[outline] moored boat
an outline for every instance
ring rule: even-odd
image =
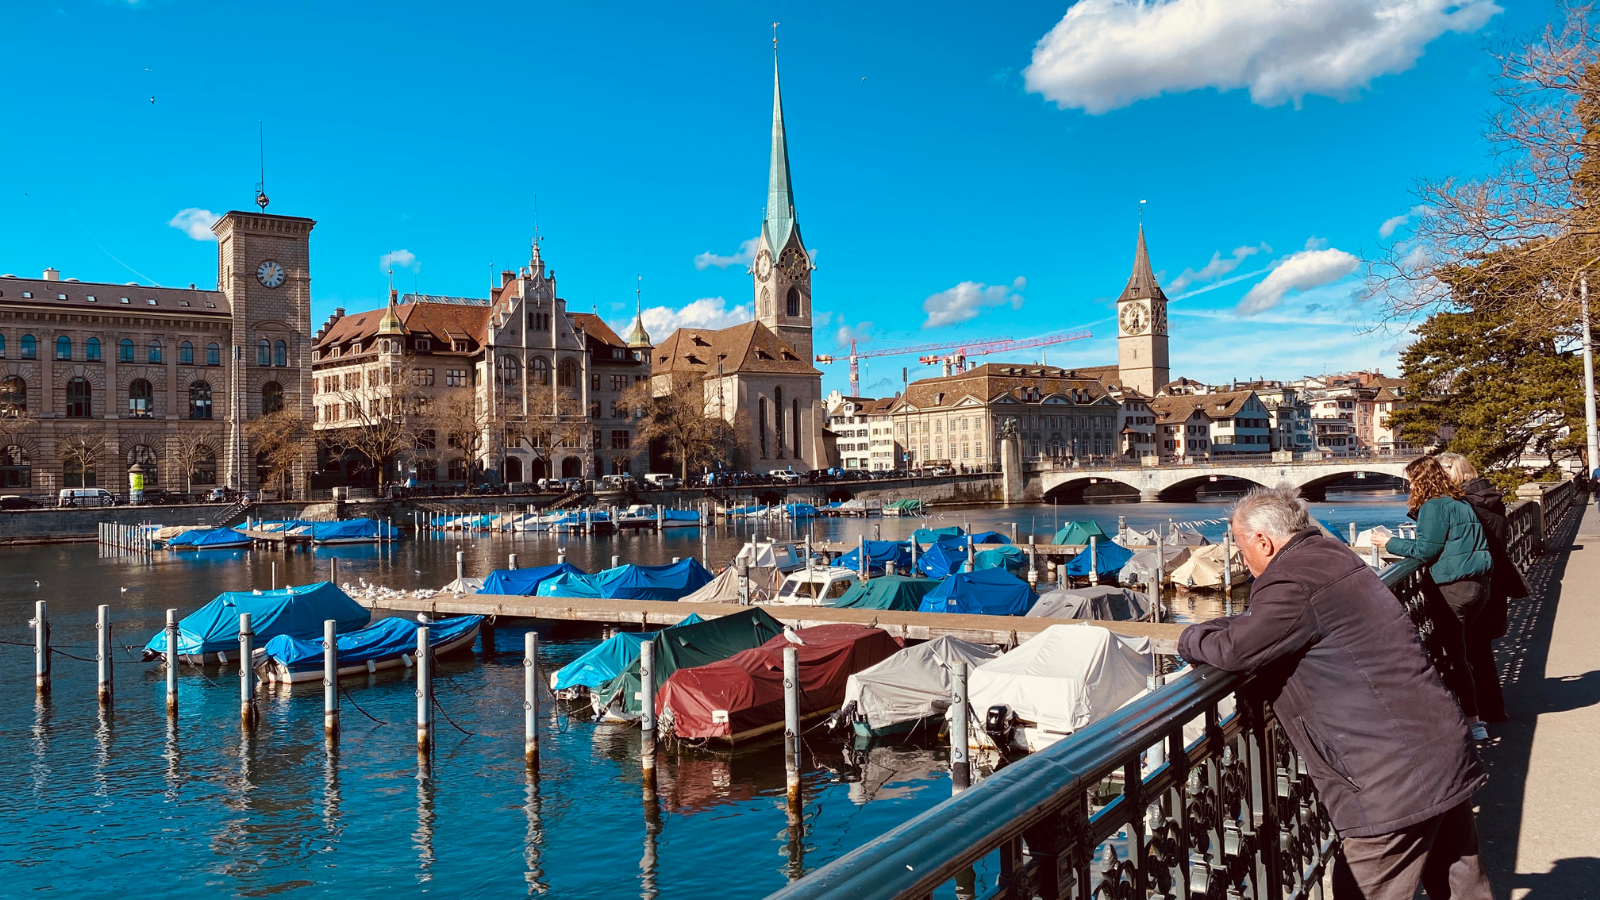
[[[831,606],[858,582],[859,575],[857,570],[839,567],[819,566],[792,572],[786,576],[776,596],[766,602],[774,605]]]
[[[654,683],[657,691],[677,669],[704,665],[726,659],[742,651],[758,647],[782,633],[782,625],[762,608],[749,608],[736,613],[658,633],[653,638]],[[641,714],[642,683],[640,661],[636,656],[621,674],[590,693],[591,707],[602,722],[635,722]]]
[[[950,705],[952,692],[952,669],[957,662],[966,662],[971,670],[997,657],[997,652],[949,635],[901,650],[870,668],[849,676],[841,709],[833,720],[835,726],[850,725],[859,737],[880,737],[911,732],[920,725],[936,725]]]
[[[262,643],[281,634],[304,640],[321,640],[324,620],[334,619],[340,632],[364,628],[371,620],[371,613],[330,582],[319,583],[266,591],[224,592],[194,612],[182,618],[178,624],[178,653],[180,660],[191,665],[224,664],[239,646],[239,615],[251,613],[251,630]],[[156,632],[143,649],[143,661],[153,661],[165,655],[167,639],[164,629]]]
[[[386,669],[413,666],[421,623],[400,617],[389,617],[354,631],[341,633],[336,636],[338,676],[366,674]],[[297,683],[322,680],[324,674],[324,648],[321,640],[305,640],[280,634],[265,642],[262,667],[268,682]],[[478,635],[484,616],[470,615],[443,619],[428,623],[430,653],[436,657],[471,648]]]

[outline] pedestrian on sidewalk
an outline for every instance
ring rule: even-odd
[[[1334,900],[1412,900],[1420,883],[1434,900],[1491,900],[1491,889],[1481,861],[1471,797],[1485,779],[1463,712],[1435,669],[1408,614],[1378,576],[1343,543],[1317,529],[1295,488],[1253,489],[1233,510],[1230,528],[1243,559],[1256,578],[1247,613],[1192,625],[1181,633],[1177,650],[1185,659],[1242,674],[1261,673],[1257,680],[1313,783],[1343,844],[1332,871]]]
[[[1466,638],[1487,605],[1492,561],[1482,525],[1460,489],[1449,478],[1435,456],[1424,456],[1410,462],[1404,470],[1411,487],[1407,513],[1416,521],[1416,538],[1374,536],[1373,541],[1381,551],[1418,560],[1429,568],[1429,573],[1450,612],[1436,611],[1437,603],[1429,603],[1429,611],[1439,647],[1447,658],[1436,660],[1462,707],[1475,740],[1486,740],[1489,734],[1480,719]]]
[[[1483,477],[1466,457],[1455,453],[1441,453],[1437,458],[1452,482],[1461,488],[1465,500],[1473,509],[1484,531],[1492,562],[1486,606],[1464,635],[1467,662],[1472,673],[1479,716],[1485,722],[1506,722],[1507,718],[1498,669],[1495,662],[1492,642],[1506,634],[1508,627],[1509,600],[1528,598],[1533,593],[1509,554],[1506,509],[1501,491]]]

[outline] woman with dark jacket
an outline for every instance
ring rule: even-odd
[[[1488,733],[1479,718],[1474,679],[1459,669],[1469,668],[1465,637],[1487,605],[1492,560],[1483,528],[1460,488],[1451,481],[1435,457],[1425,456],[1411,462],[1404,471],[1410,483],[1409,514],[1416,520],[1416,538],[1375,538],[1380,549],[1401,556],[1416,559],[1429,567],[1429,573],[1453,616],[1442,614],[1430,616],[1443,651],[1454,659],[1441,662],[1441,670],[1456,675],[1448,679],[1468,720],[1474,738],[1486,740]]]
[[[1531,596],[1531,589],[1509,555],[1506,510],[1501,491],[1480,475],[1471,462],[1460,454],[1444,453],[1437,456],[1441,466],[1454,484],[1461,488],[1466,502],[1471,505],[1484,530],[1492,560],[1492,567],[1486,606],[1465,635],[1467,662],[1472,670],[1480,719],[1490,722],[1502,722],[1507,720],[1497,667],[1495,663],[1492,642],[1507,632],[1508,600]]]

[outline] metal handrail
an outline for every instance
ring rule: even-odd
[[[1269,704],[1253,690],[1255,679],[1200,665],[1057,743],[1004,768],[983,781],[775,893],[769,900],[809,900],[813,898],[924,898],[999,850],[1001,875],[991,897],[1089,897],[1131,895],[1222,896],[1219,885],[1252,897],[1306,897],[1318,886],[1338,841],[1298,758],[1274,720]],[[1380,575],[1407,608],[1420,612],[1421,562],[1403,558]],[[1088,797],[1119,770],[1123,778],[1123,794],[1093,812]],[[1099,864],[1092,857],[1103,842],[1124,829],[1135,852],[1123,861],[1111,849]],[[1145,751],[1163,747],[1166,760],[1144,771]],[[1196,740],[1185,740],[1184,728],[1199,719],[1205,725]],[[1224,702],[1232,696],[1237,711],[1225,715]]]

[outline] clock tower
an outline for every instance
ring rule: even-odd
[[[1118,339],[1118,367],[1121,384],[1151,397],[1170,381],[1168,337],[1167,299],[1153,273],[1141,224],[1139,229],[1133,270],[1127,285],[1117,301]]]
[[[243,424],[263,414],[263,396],[282,397],[282,408],[298,412],[309,429],[312,416],[310,381],[312,337],[310,310],[309,236],[316,222],[310,219],[244,211],[230,211],[212,227],[218,241],[218,287],[230,305],[232,336],[224,363],[228,372],[228,445],[226,458],[217,460],[226,485],[240,490],[257,487],[256,467]],[[297,485],[303,485],[303,474],[316,464],[310,450],[294,476]]]
[[[802,242],[795,213],[776,60],[774,70],[774,100],[768,200],[760,238],[751,270],[754,280],[755,318],[774,332],[808,364],[813,360],[811,276],[812,261]]]

